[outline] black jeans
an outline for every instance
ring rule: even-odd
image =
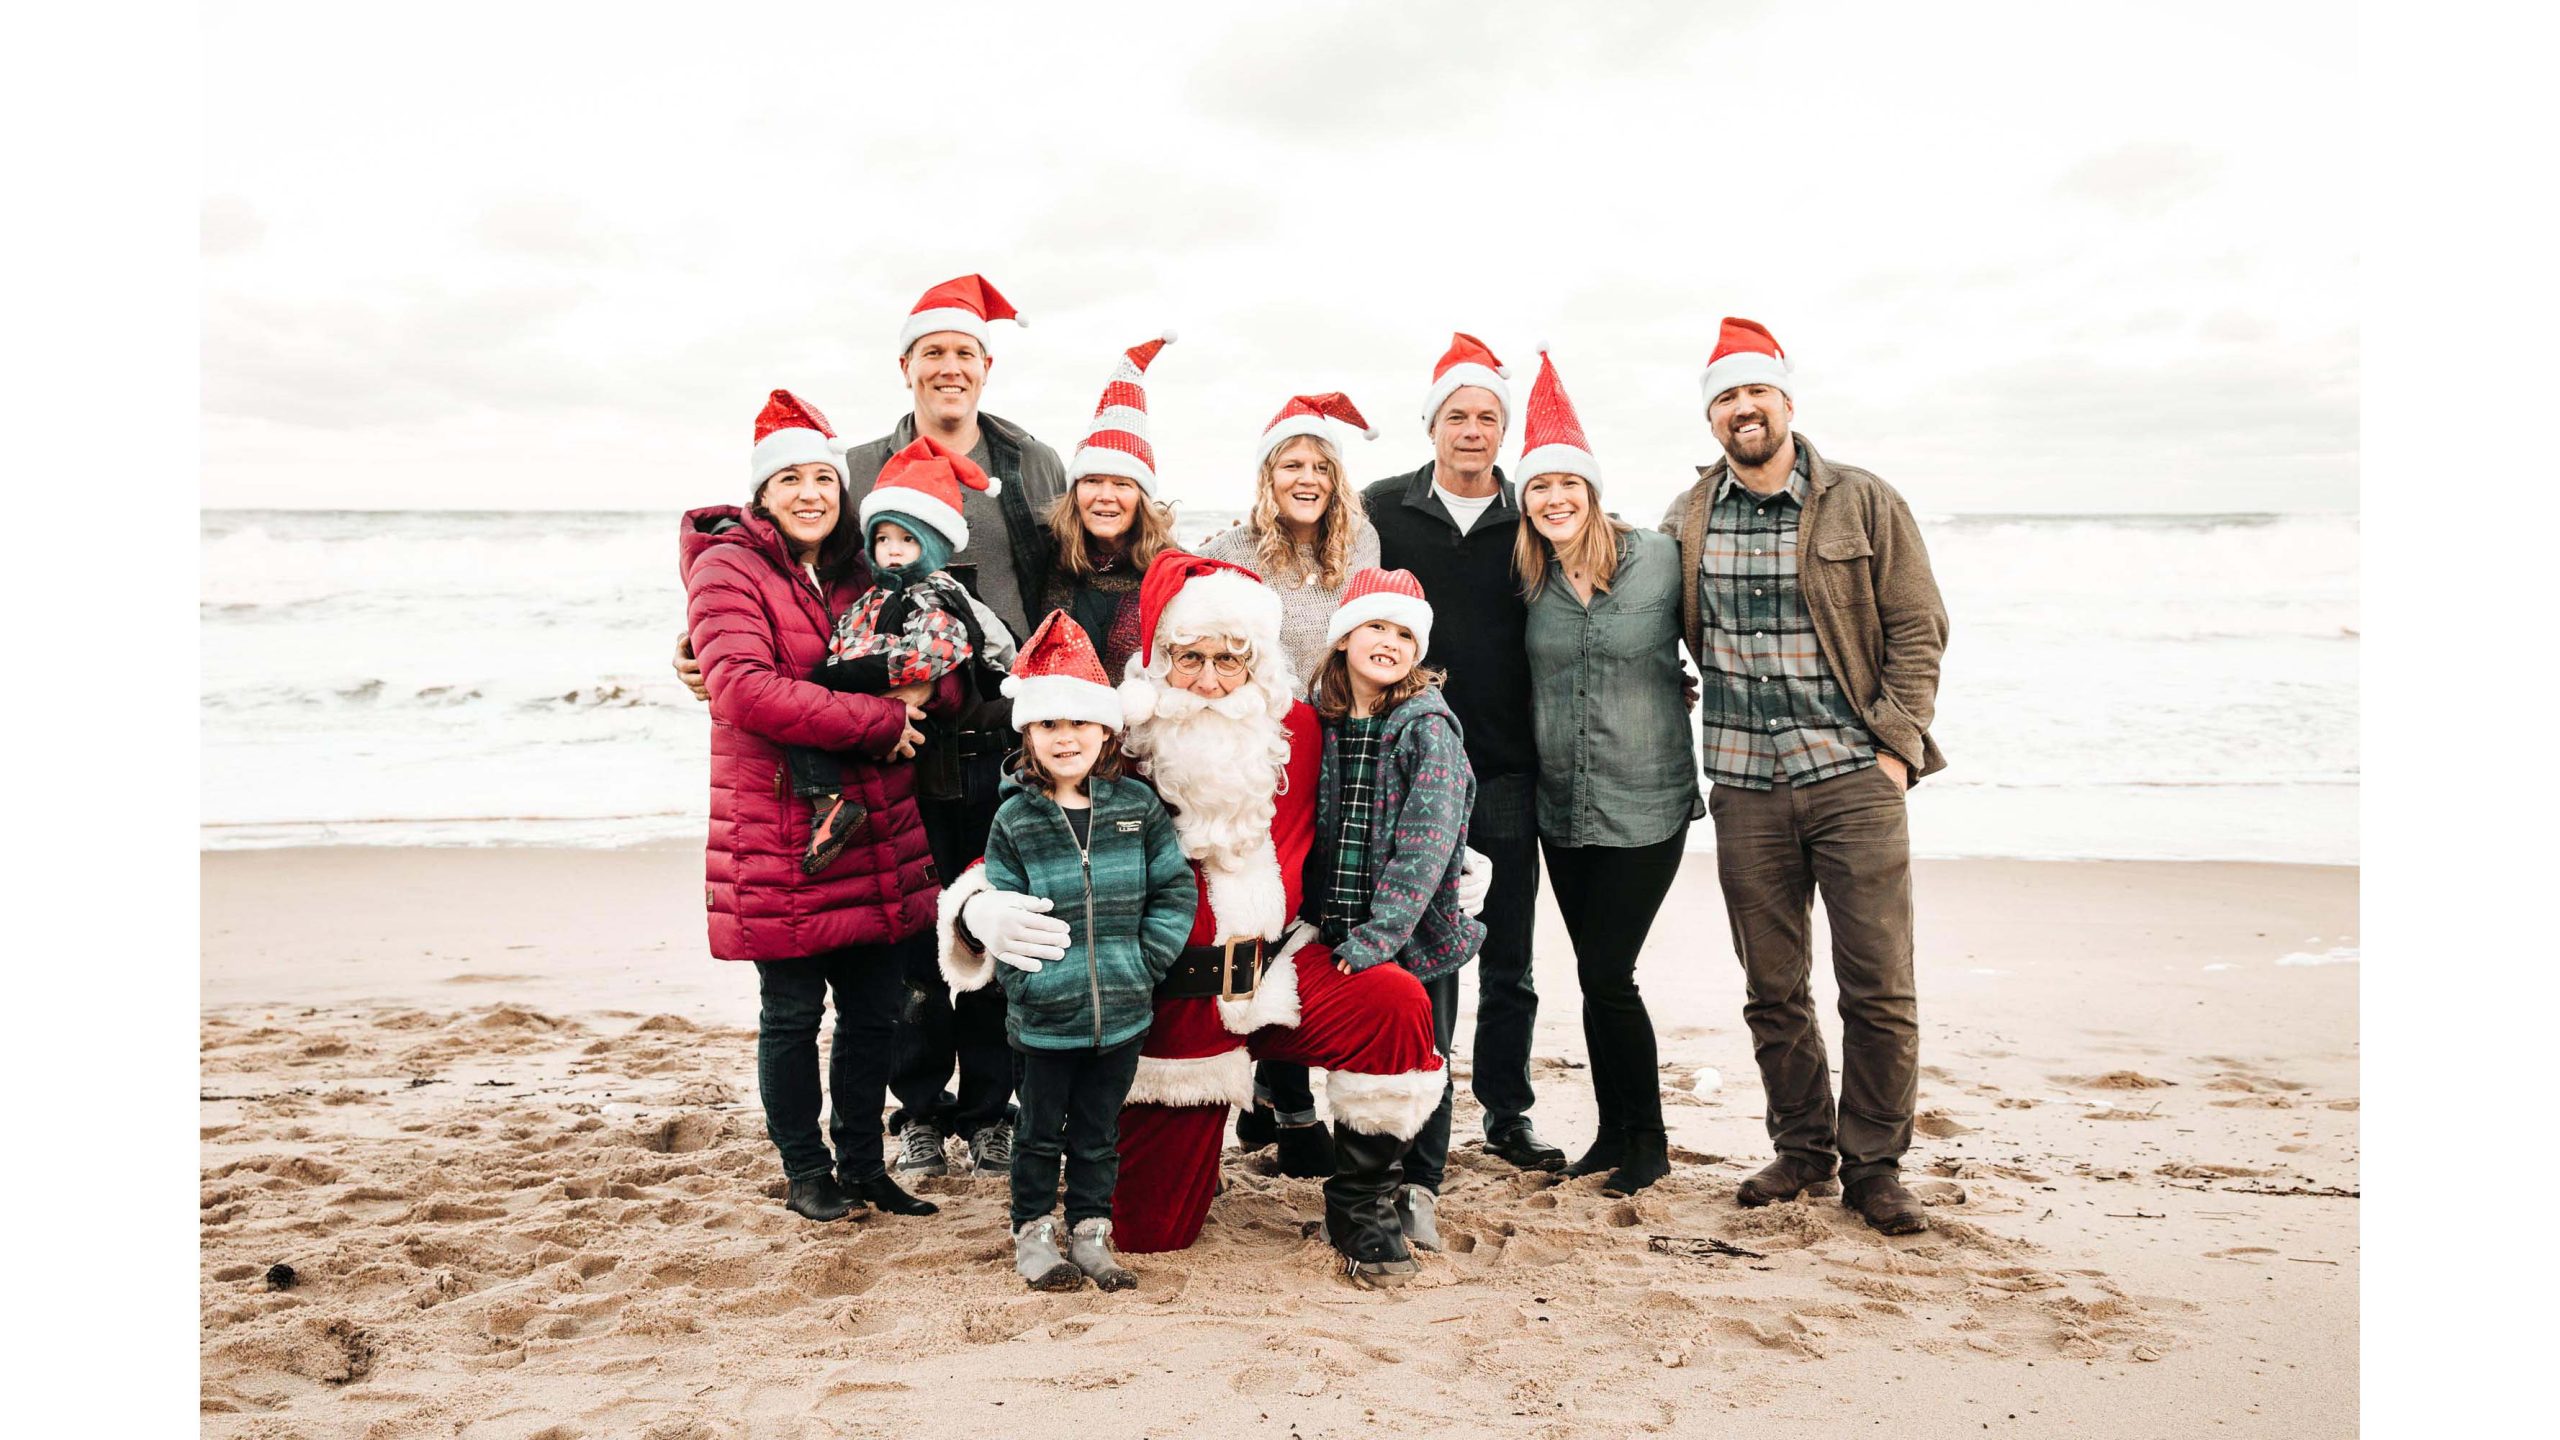
[[[1452,1070],[1446,1064],[1453,1050],[1463,971],[1458,969],[1422,984],[1431,1001],[1435,1046],[1444,1061],[1444,1089],[1438,1105],[1408,1145],[1402,1158],[1403,1182],[1418,1185],[1437,1195],[1443,1181],[1450,1147],[1455,1088]]]
[[[905,949],[930,944],[930,934],[892,945],[846,947],[806,958],[757,962],[761,997],[757,1049],[759,1090],[769,1136],[780,1153],[788,1180],[804,1180],[835,1171],[854,1182],[884,1173],[880,1124]],[[818,1035],[829,990],[835,992],[836,1022],[824,1087],[830,1124],[822,1137]]]
[[[1118,1173],[1117,1120],[1136,1075],[1144,1034],[1107,1049],[1023,1050],[1020,1113],[1011,1166],[1011,1224],[1015,1229],[1050,1212],[1057,1205],[1062,1159],[1065,1183],[1065,1219],[1070,1226],[1087,1219],[1108,1217]]]
[[[1005,1039],[1005,1004],[1001,986],[992,984],[952,1000],[930,944],[908,964],[889,1084],[899,1104],[888,1123],[892,1134],[919,1120],[944,1134],[968,1135],[1009,1115],[1022,1064]],[[964,755],[959,766],[963,794],[956,800],[918,799],[937,874],[948,882],[982,857],[999,797],[1001,756]],[[945,1088],[957,1064],[958,1095]]]
[[[1534,813],[1534,776],[1523,774],[1482,780],[1466,843],[1492,862],[1491,884],[1481,919],[1487,928],[1478,963],[1478,1008],[1473,1040],[1473,1092],[1484,1109],[1484,1133],[1491,1139],[1525,1122],[1535,1099],[1530,1080],[1529,1057],[1538,1002],[1532,971],[1532,937],[1539,880],[1539,855]]]
[[[1583,1027],[1601,1129],[1660,1130],[1664,1125],[1660,1100],[1656,1035],[1633,973],[1647,934],[1683,859],[1686,822],[1670,838],[1645,847],[1569,847],[1543,843],[1546,868],[1574,951],[1583,1002]]]

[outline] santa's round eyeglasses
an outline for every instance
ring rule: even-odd
[[[1169,669],[1172,676],[1196,676],[1205,665],[1213,669],[1222,678],[1233,679],[1244,675],[1250,666],[1248,657],[1231,652],[1221,652],[1213,656],[1205,655],[1196,650],[1185,649],[1172,652],[1169,661]]]

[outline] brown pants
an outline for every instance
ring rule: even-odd
[[[1917,1087],[1917,1009],[1913,967],[1913,908],[1903,791],[1879,765],[1798,787],[1782,779],[1768,792],[1715,784],[1709,802],[1717,836],[1719,878],[1747,988],[1746,1014],[1767,1098],[1767,1128],[1777,1152],[1838,1168],[1844,1182],[1896,1171],[1911,1139]],[[1829,924],[1843,1029],[1842,1087],[1835,1111],[1826,1052],[1813,999],[1809,939],[1812,900],[1818,889]]]

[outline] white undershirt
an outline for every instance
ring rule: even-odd
[[[1432,486],[1437,496],[1450,513],[1462,536],[1467,534],[1499,494],[1499,488],[1481,497],[1464,497],[1453,492],[1435,480]]]

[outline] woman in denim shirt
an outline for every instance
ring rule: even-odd
[[[1599,508],[1598,468],[1553,368],[1545,356],[1526,409],[1517,567],[1528,603],[1527,631],[1539,765],[1537,808],[1542,850],[1556,901],[1576,953],[1585,1035],[1600,1120],[1598,1137],[1567,1174],[1609,1173],[1604,1190],[1629,1194],[1669,1174],[1654,1029],[1633,975],[1643,942],[1681,862],[1688,824],[1703,813],[1680,659],[1682,570],[1676,540],[1623,524]]]

